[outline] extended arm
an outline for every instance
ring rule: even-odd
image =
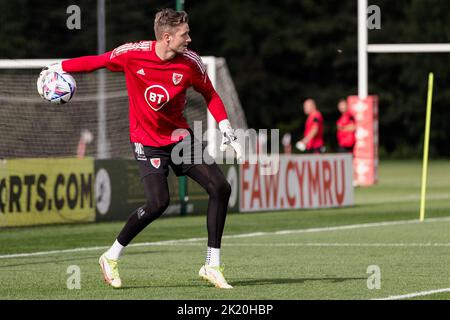
[[[107,68],[112,71],[122,71],[123,59],[111,59],[111,52],[109,52],[99,55],[85,56],[66,60],[56,63],[50,65],[43,68],[40,73],[37,82],[37,88],[38,92],[42,97],[42,85],[47,75],[51,72],[66,72],[70,73],[87,72],[91,72],[97,70],[101,68]]]
[[[206,101],[208,109],[218,123],[222,136],[222,142],[220,148],[222,152],[226,150],[227,146],[231,146],[235,150],[238,162],[243,163],[242,150],[241,145],[240,145],[228,119],[224,105],[221,99],[213,87],[211,82],[207,75],[199,73],[194,78],[193,85],[195,90],[202,94]]]

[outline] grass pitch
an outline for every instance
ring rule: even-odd
[[[124,287],[117,290],[104,285],[97,261],[99,256],[112,242],[122,226],[124,222],[49,226],[6,229],[0,231],[0,299],[258,299],[374,299],[379,298],[450,299],[450,253],[450,162],[436,161],[430,163],[427,195],[426,222],[418,223],[419,211],[421,167],[420,161],[398,162],[380,163],[379,182],[376,186],[355,189],[355,206],[350,208],[235,214],[228,215],[223,241],[222,259],[228,281],[234,286],[234,290],[218,290],[197,277],[197,272],[205,258],[206,244],[205,216],[193,216],[159,219],[141,233],[126,250],[119,264]],[[81,274],[80,289],[68,289],[67,282],[71,275],[69,266],[78,266]],[[370,271],[374,266],[380,270],[380,289],[373,288],[373,275]]]

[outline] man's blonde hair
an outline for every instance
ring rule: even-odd
[[[172,28],[176,27],[183,23],[188,23],[188,14],[184,11],[176,11],[172,9],[167,8],[161,10],[156,13],[154,23],[154,29],[155,35],[157,40],[162,40],[162,35],[166,32],[170,32]]]

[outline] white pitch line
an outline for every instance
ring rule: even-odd
[[[4,255],[0,255],[0,259],[17,258],[27,257],[38,256],[55,254],[68,253],[80,252],[85,251],[89,251],[104,250],[110,248],[106,246],[101,246],[103,247],[85,247],[69,249],[55,250],[38,252],[26,253],[10,254]]]
[[[433,218],[427,219],[423,222],[417,219],[411,220],[404,220],[385,222],[358,224],[339,226],[315,228],[291,230],[284,230],[272,232],[261,232],[240,234],[223,236],[223,239],[245,238],[262,236],[275,235],[297,234],[308,233],[326,232],[347,230],[367,228],[378,227],[412,224],[436,222],[450,221],[450,217],[444,218]],[[96,246],[94,247],[85,247],[69,249],[56,250],[36,252],[0,255],[0,259],[18,258],[27,257],[48,255],[53,254],[70,253],[86,251],[91,251],[104,250],[110,247],[105,246]],[[172,240],[131,244],[127,247],[140,247],[151,246],[166,245],[190,242],[203,241],[207,241],[206,236],[201,238],[193,238]]]
[[[222,246],[229,247],[240,247],[238,246],[247,247],[450,247],[450,243],[325,243],[316,242],[312,243],[223,243]],[[147,245],[162,246],[204,246],[203,243],[173,243],[150,243]]]
[[[410,194],[408,195],[403,196],[400,198],[396,197],[390,198],[385,198],[378,200],[371,200],[367,202],[363,203],[366,205],[373,205],[389,203],[404,203],[414,201],[419,201],[421,198],[421,196],[416,194]],[[445,200],[450,199],[450,195],[446,195],[442,194],[444,195],[427,195],[426,198],[427,202],[429,199],[430,201],[437,200]],[[420,183],[416,186],[420,188]]]
[[[412,298],[422,296],[430,295],[438,293],[450,292],[450,288],[442,288],[444,289],[439,289],[427,291],[417,292],[408,294],[392,296],[387,297],[383,298],[379,298],[373,299],[371,300],[399,300]]]

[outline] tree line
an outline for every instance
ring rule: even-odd
[[[185,9],[189,14],[192,41],[191,48],[203,55],[221,56],[226,58],[250,127],[257,128],[279,128],[281,133],[292,132],[296,140],[301,136],[306,117],[302,111],[302,103],[308,97],[314,98],[325,119],[325,137],[330,151],[335,147],[335,122],[338,118],[337,103],[340,98],[357,94],[357,0],[330,1],[326,0],[281,0],[277,1],[221,0],[201,1],[185,0]],[[449,53],[433,54],[369,54],[369,93],[379,95],[380,156],[401,157],[419,157],[423,146],[427,84],[427,76],[430,71],[435,72],[435,84],[431,130],[430,154],[435,157],[450,156],[448,122],[450,124]],[[93,54],[97,52],[97,1],[89,0],[36,1],[30,0],[2,1],[0,3],[0,59],[71,57]],[[368,2],[381,8],[381,29],[369,30],[369,43],[450,43],[450,2],[443,0],[380,0]],[[159,7],[175,7],[175,1],[130,0],[126,1],[106,0],[106,46],[108,50],[127,42],[153,38],[153,17]],[[81,30],[68,30],[66,24],[67,16],[66,7],[76,4],[81,8]]]

